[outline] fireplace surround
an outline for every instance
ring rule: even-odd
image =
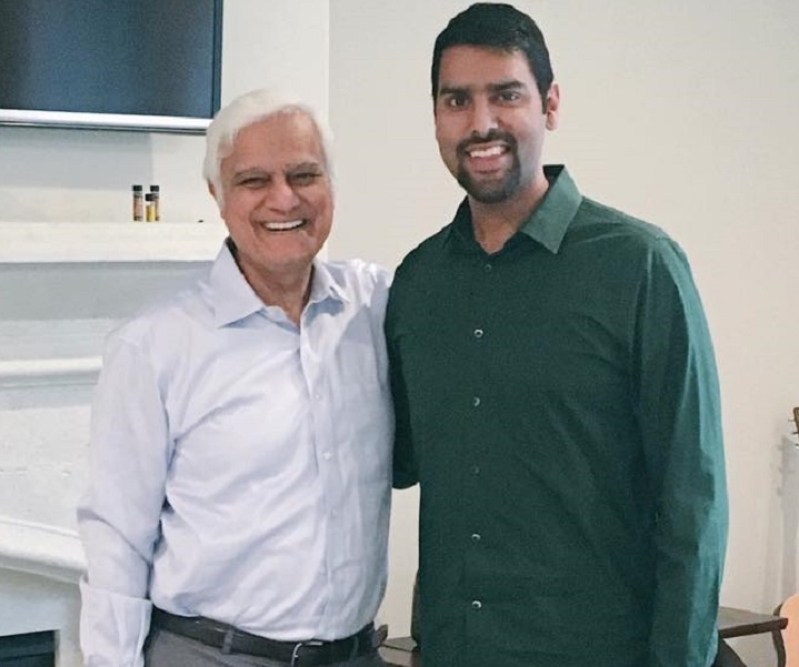
[[[78,667],[82,664],[78,647],[79,579],[84,569],[84,556],[75,528],[75,506],[85,486],[91,392],[100,369],[103,338],[114,325],[139,310],[144,304],[193,280],[214,258],[226,233],[221,223],[0,223],[0,458],[0,614],[0,638],[51,632],[58,667]],[[36,635],[44,647],[47,635]]]

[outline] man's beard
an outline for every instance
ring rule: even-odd
[[[483,137],[472,137],[460,143],[457,148],[458,164],[456,179],[459,184],[472,198],[481,203],[488,204],[500,203],[508,200],[518,191],[521,180],[521,167],[519,158],[517,141],[513,135],[496,130],[492,130]],[[491,141],[504,141],[512,158],[512,164],[500,182],[485,183],[476,182],[465,168],[464,163],[466,152],[471,145]]]

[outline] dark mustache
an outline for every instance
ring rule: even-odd
[[[474,132],[472,135],[458,143],[456,149],[461,156],[472,146],[493,141],[501,141],[506,143],[513,151],[516,147],[516,139],[512,134],[496,129],[491,129],[484,135]]]

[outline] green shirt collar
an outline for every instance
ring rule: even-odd
[[[549,183],[549,187],[544,197],[521,226],[516,236],[523,234],[544,247],[553,254],[557,254],[567,230],[577,212],[582,201],[582,196],[564,165],[546,165],[543,169]],[[459,207],[450,229],[449,238],[454,233],[471,244],[476,244],[468,201],[466,197]]]

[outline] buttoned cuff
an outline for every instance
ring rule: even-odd
[[[152,605],[149,600],[130,597],[95,588],[89,585],[84,576],[79,583],[82,601],[80,621],[80,641],[85,667],[143,667],[144,663],[142,651],[144,643],[149,631]]]

